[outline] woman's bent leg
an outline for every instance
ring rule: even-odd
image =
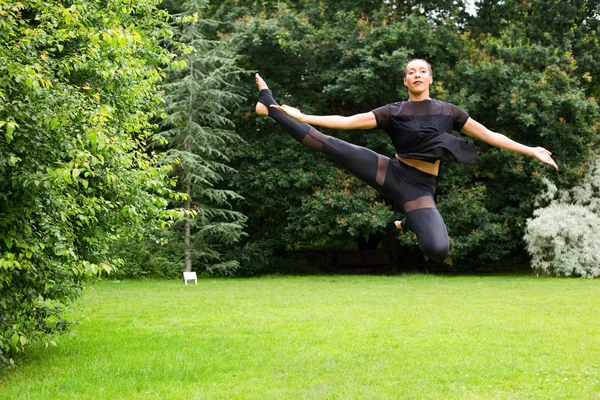
[[[435,191],[437,177],[424,173],[397,160],[390,161],[391,167],[383,189],[387,197],[391,199],[394,204],[398,205],[403,209],[406,216],[406,221],[403,227],[412,230],[417,236],[420,249],[429,257],[436,262],[442,262],[449,254],[449,239],[444,221],[436,206],[433,195]]]
[[[407,219],[410,226],[417,236],[420,249],[433,260],[437,262],[442,262],[449,255],[449,242],[446,227],[442,217],[437,208],[423,208],[406,213]]]

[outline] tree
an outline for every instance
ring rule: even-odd
[[[230,202],[241,198],[233,191],[219,186],[225,175],[234,172],[227,164],[231,148],[241,142],[239,136],[232,130],[233,124],[228,118],[231,109],[240,104],[241,96],[236,93],[235,86],[241,71],[236,65],[236,58],[228,51],[224,40],[211,40],[206,37],[205,30],[214,28],[218,22],[200,18],[208,2],[203,0],[191,0],[180,4],[181,12],[174,15],[176,19],[175,32],[176,40],[189,46],[184,61],[184,66],[168,71],[168,81],[164,86],[167,117],[163,124],[164,129],[158,136],[168,141],[168,149],[165,161],[171,163],[178,178],[178,190],[185,194],[183,228],[184,271],[191,271],[193,257],[203,270],[228,274],[233,273],[238,267],[238,261],[227,253],[227,247],[239,241],[243,234],[243,228],[246,216],[231,209]]]
[[[509,31],[518,31],[521,37],[527,37],[529,45],[553,49],[559,49],[565,53],[570,53],[577,65],[575,73],[580,85],[585,89],[587,94],[597,98],[600,94],[599,82],[592,78],[600,74],[600,49],[598,35],[600,24],[600,3],[592,0],[550,1],[534,0],[525,2],[514,0],[500,2],[492,0],[481,0],[476,3],[477,7],[477,15],[470,18],[468,23],[469,31],[477,37],[490,35],[496,38]]]
[[[29,1],[24,4],[10,0],[1,0],[0,5],[0,57],[3,61],[0,67],[0,235],[0,362],[10,362],[12,355],[32,342],[55,344],[59,333],[67,329],[69,323],[64,316],[65,307],[79,295],[87,275],[111,269],[119,262],[110,253],[111,245],[117,238],[144,234],[148,230],[166,223],[177,212],[165,210],[166,197],[170,197],[168,167],[157,167],[158,156],[144,152],[153,127],[150,121],[160,108],[161,97],[157,87],[159,68],[171,62],[170,54],[158,42],[169,35],[165,12],[157,11],[155,0],[141,0],[134,4],[117,0],[102,2],[82,1],[67,7],[58,1]]]

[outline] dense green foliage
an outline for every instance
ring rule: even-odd
[[[174,213],[165,211],[169,180],[168,167],[158,168],[156,156],[143,152],[152,127],[150,122],[162,99],[156,87],[160,77],[159,67],[170,62],[170,54],[158,45],[160,39],[170,35],[164,14],[156,9],[156,1],[82,1],[66,8],[61,1],[28,1],[24,3],[2,0],[0,6],[0,141],[0,363],[9,361],[10,354],[35,341],[56,344],[56,334],[68,327],[63,314],[65,305],[78,296],[86,275],[111,270],[118,261],[111,252],[111,245],[117,238],[138,235],[165,221]]]
[[[599,108],[592,95],[598,92],[598,83],[591,78],[599,66],[590,55],[596,52],[598,12],[592,2],[507,1],[500,7],[486,1],[479,3],[481,15],[468,16],[461,2],[432,1],[427,3],[310,1],[300,3],[288,1],[232,1],[215,4],[214,13],[220,19],[232,22],[221,29],[233,37],[244,68],[260,72],[281,102],[296,106],[306,113],[352,115],[406,97],[402,67],[410,58],[423,57],[433,64],[434,81],[432,96],[459,105],[479,122],[522,143],[549,148],[562,169],[559,176],[536,160],[478,143],[480,161],[467,166],[445,164],[439,192],[439,207],[446,220],[451,240],[451,253],[446,265],[434,268],[453,271],[495,268],[494,264],[509,257],[526,258],[522,238],[525,221],[532,213],[535,194],[542,188],[539,177],[544,175],[564,186],[572,185],[581,177],[580,166],[590,158],[597,140]],[[374,191],[337,170],[327,159],[298,145],[270,120],[249,118],[255,91],[249,78],[247,109],[239,111],[233,120],[248,144],[237,159],[237,191],[247,200],[240,205],[249,218],[250,248],[268,250],[275,248],[318,248],[351,244],[348,239],[380,234],[392,216]],[[331,132],[327,133],[373,149],[384,154],[393,154],[391,143],[383,132]],[[418,253],[413,235],[401,235],[400,244]],[[561,29],[548,30],[556,25]]]

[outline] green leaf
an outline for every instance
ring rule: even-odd
[[[102,36],[105,42],[109,43],[107,44],[112,44],[112,38],[110,34],[106,32],[102,32]]]
[[[56,328],[56,327],[58,323],[58,319],[56,316],[52,315],[45,320],[46,325],[53,329]]]
[[[62,174],[63,179],[66,183],[70,184],[74,181],[71,180],[71,175],[69,170],[64,170]]]
[[[5,243],[8,249],[11,249],[13,245],[13,239],[9,237],[5,237],[4,240]]]
[[[15,122],[11,121],[10,121],[5,125],[7,125],[6,130],[6,136],[5,136],[7,143],[11,143],[11,142],[13,139],[13,134],[15,130],[18,126]]]
[[[18,333],[14,333],[11,338],[11,339],[12,344],[15,348],[19,342],[19,335]]]
[[[15,155],[10,155],[8,160],[8,164],[11,166],[16,166],[17,163],[21,161],[21,158],[19,157],[13,156]]]

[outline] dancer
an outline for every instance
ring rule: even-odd
[[[436,206],[434,198],[441,160],[452,160],[462,164],[476,160],[477,155],[474,145],[449,133],[456,130],[495,146],[531,156],[558,169],[549,151],[541,147],[528,147],[512,140],[501,134],[493,132],[474,120],[456,105],[433,99],[429,95],[429,87],[433,81],[431,66],[423,59],[414,59],[405,66],[404,82],[409,94],[408,100],[385,105],[368,112],[346,117],[335,115],[324,116],[306,115],[296,108],[285,105],[278,105],[264,80],[259,75],[255,76],[260,95],[255,111],[261,115],[268,115],[282,126],[300,143],[313,150],[322,152],[335,161],[343,168],[377,190],[395,206],[404,211],[406,217],[401,224],[396,221],[396,226],[408,227],[416,233],[420,249],[434,261],[441,262],[448,256],[449,242],[445,224]],[[390,136],[396,151],[395,157],[389,158],[370,150],[321,133],[311,125],[335,129],[382,129]]]

